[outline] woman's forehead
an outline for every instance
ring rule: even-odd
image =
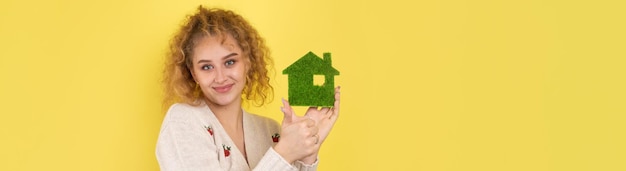
[[[207,36],[197,39],[196,45],[193,50],[194,61],[196,61],[207,58],[220,58],[223,56],[228,55],[232,53],[235,53],[241,56],[243,52],[237,43],[235,39],[231,36]]]

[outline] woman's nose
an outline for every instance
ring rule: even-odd
[[[224,83],[226,80],[225,72],[225,68],[223,68],[219,67],[221,68],[216,68],[216,74],[214,82],[219,83]]]

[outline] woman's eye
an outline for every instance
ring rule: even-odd
[[[225,65],[228,66],[235,64],[235,61],[233,60],[229,60],[225,62]]]
[[[200,68],[203,70],[208,70],[213,69],[213,66],[209,65],[205,65]]]

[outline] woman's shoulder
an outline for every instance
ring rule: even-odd
[[[171,121],[181,121],[185,122],[186,121],[192,120],[197,116],[195,116],[198,112],[202,112],[202,109],[206,107],[203,105],[197,105],[197,106],[185,103],[176,103],[172,105],[171,105],[168,110],[166,114],[165,119]]]
[[[174,103],[169,107],[168,112],[185,111],[193,110],[197,110],[205,106],[204,104],[197,105],[193,105],[186,103]]]

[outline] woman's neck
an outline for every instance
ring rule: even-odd
[[[205,101],[208,106],[213,113],[220,122],[222,126],[226,129],[230,129],[235,130],[242,129],[243,119],[243,111],[241,107],[241,100],[236,100],[236,101],[230,104],[226,105],[220,105],[212,103],[208,101]]]

